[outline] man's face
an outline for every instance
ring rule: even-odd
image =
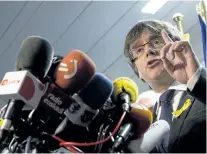
[[[160,58],[160,51],[161,49],[165,44],[161,36],[161,35],[154,34],[148,30],[146,30],[148,29],[144,30],[140,37],[136,40],[133,43],[130,48],[131,48],[131,53],[134,59],[134,62],[138,70],[140,78],[144,79],[145,81],[156,80],[160,80],[163,75],[167,74],[167,73],[164,68],[163,64]]]

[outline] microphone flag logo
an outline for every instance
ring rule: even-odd
[[[60,63],[60,67],[57,69],[62,72],[67,72],[69,73],[64,75],[64,79],[68,80],[68,79],[72,78],[76,75],[78,68],[78,61],[74,59],[75,60],[70,60],[70,62],[74,64],[74,67],[71,66],[73,65],[69,65],[73,68],[69,69],[71,68],[68,68],[68,65],[65,63]],[[72,69],[73,71],[70,73],[70,72]]]

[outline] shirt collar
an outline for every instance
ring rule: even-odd
[[[173,89],[177,90],[186,91],[187,89],[187,85],[186,84],[182,84],[176,81],[174,81],[168,89]]]
[[[186,91],[187,89],[187,85],[186,84],[182,84],[176,81],[174,81],[168,89],[173,89],[182,91]],[[153,91],[154,93],[154,99],[158,102],[159,101],[159,97],[160,97],[162,93],[157,93]]]

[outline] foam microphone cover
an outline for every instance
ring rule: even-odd
[[[170,129],[170,127],[168,123],[164,120],[159,120],[152,124],[151,124],[149,128],[144,134],[141,138],[138,138],[134,140],[131,140],[128,145],[129,150],[133,153],[147,153],[149,152],[159,144],[165,136],[169,133]]]
[[[48,42],[45,38],[38,36],[30,36],[23,40],[23,41],[20,47],[19,52],[17,56],[16,63],[16,69],[17,71],[22,70],[26,70],[30,71],[33,75],[39,78],[44,78],[47,74],[52,63],[52,59],[54,54],[54,51],[52,46],[49,41]]]
[[[55,83],[64,91],[69,95],[79,91],[80,90],[92,79],[95,73],[95,71],[96,67],[94,62],[83,52],[78,50],[72,50],[70,53],[63,58],[57,69],[56,75],[56,79]]]
[[[129,113],[130,120],[133,122],[134,126],[135,134],[135,138],[138,138],[142,136],[147,130],[150,126],[152,122],[153,119],[151,111],[143,105],[141,104],[137,104],[133,103],[132,105],[131,103],[131,111]]]
[[[86,104],[92,108],[94,109],[98,109],[102,107],[103,105],[108,99],[111,95],[113,90],[113,85],[110,79],[104,75],[100,73],[96,73],[92,80],[90,81],[86,87],[85,87],[78,93],[79,97],[81,97],[85,104]]]
[[[123,92],[125,92],[129,94],[130,96],[131,103],[134,103],[136,100],[138,96],[138,88],[135,82],[131,79],[127,77],[120,77],[116,79],[113,82],[114,89],[111,99],[112,97],[112,100],[116,102],[118,100],[118,96]]]

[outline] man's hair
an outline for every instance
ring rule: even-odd
[[[131,44],[140,37],[144,30],[146,29],[155,34],[161,35],[161,30],[164,29],[167,33],[170,38],[174,41],[178,41],[181,40],[182,37],[179,31],[171,24],[167,22],[156,20],[142,20],[144,21],[139,21],[129,32],[126,37],[124,49],[124,54],[126,58],[128,63],[135,73],[139,77],[138,71],[136,66],[135,65],[132,61],[132,56],[130,52],[129,54],[130,46]]]

